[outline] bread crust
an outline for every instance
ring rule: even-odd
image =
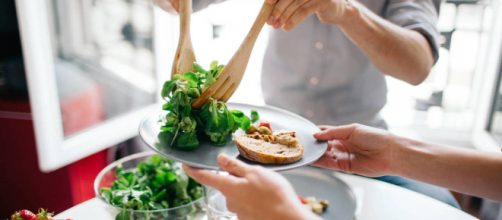
[[[255,139],[242,135],[244,136],[239,136],[234,139],[234,143],[235,142],[239,151],[240,155],[250,160],[265,164],[286,164],[293,163],[299,161],[302,157],[304,152],[304,148],[300,143],[293,147],[280,144],[275,144],[259,139]]]

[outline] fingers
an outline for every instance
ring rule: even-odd
[[[290,4],[282,14],[278,20],[279,24],[278,26],[281,27],[287,23],[292,15],[304,4],[309,0],[295,0]]]
[[[179,0],[170,0],[172,6],[178,13],[179,11],[179,7],[180,3]]]
[[[248,165],[236,159],[224,154],[220,154],[217,158],[218,163],[223,170],[227,171],[230,175],[220,175],[213,171],[198,169],[183,165],[183,169],[185,170],[186,174],[190,176],[201,184],[208,185],[217,189],[221,191],[231,185],[239,183],[240,179],[238,178],[244,176],[251,170],[251,166]]]
[[[183,165],[183,168],[186,174],[191,177],[198,182],[204,185],[207,185],[217,189],[221,191],[229,186],[230,186],[236,183],[236,177],[228,175],[228,176],[219,175],[218,173],[212,171],[200,169],[193,168],[185,165]]]
[[[334,152],[326,152],[323,156],[313,163],[310,165],[314,166],[329,169],[341,171],[349,173],[351,172],[351,165],[350,154],[342,152],[332,151]]]
[[[332,151],[326,151],[324,155],[312,164],[313,166],[331,169],[340,170],[340,167],[338,163],[337,162],[336,157],[333,153]]]
[[[275,5],[270,17],[269,21],[271,26],[272,24],[274,28],[279,28],[281,23],[280,19],[282,14],[286,9],[294,0],[279,0]]]
[[[217,158],[218,163],[222,169],[233,175],[240,177],[245,176],[245,174],[249,171],[250,167],[250,166],[240,161],[235,158],[230,157],[227,155],[223,154],[219,154]]]
[[[324,130],[315,134],[314,135],[315,138],[319,140],[324,141],[336,139],[346,140],[347,139],[352,135],[357,126],[356,124],[350,124],[352,125],[347,125],[332,127]]]
[[[303,4],[296,10],[294,12],[283,25],[283,29],[287,31],[291,30],[292,28],[296,26],[301,22],[308,16],[316,12],[317,10],[320,6],[320,2],[315,0],[310,0]]]
[[[318,125],[318,127],[323,131],[334,127],[336,126],[326,125]]]

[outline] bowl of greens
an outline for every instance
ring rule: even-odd
[[[197,219],[201,219],[205,217],[204,204],[204,190],[201,185],[186,175],[181,168],[181,164],[155,154],[155,152],[143,152],[131,155],[118,160],[105,167],[97,176],[94,183],[94,188],[97,198],[106,203],[110,214],[118,220],[124,220],[143,219],[147,220],[166,219],[186,220]]]

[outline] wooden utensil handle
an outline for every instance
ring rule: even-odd
[[[265,1],[264,1],[263,5],[256,19],[251,28],[242,45],[250,45],[252,46],[256,40],[261,30],[266,22],[270,16],[276,4],[272,5],[270,4]]]
[[[192,0],[180,0],[179,3],[180,26],[180,33],[190,33],[190,22],[192,7]]]
[[[179,8],[178,8],[180,19],[180,33],[178,43],[178,45],[172,66],[171,77],[177,74],[187,72],[192,70],[192,65],[195,61],[195,56],[192,45],[190,37],[190,20],[192,8],[192,0],[179,0]]]

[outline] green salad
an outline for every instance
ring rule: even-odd
[[[192,70],[193,71],[175,75],[172,79],[165,82],[162,89],[161,94],[162,98],[167,102],[162,107],[167,113],[161,119],[162,126],[159,135],[161,144],[181,150],[193,150],[199,147],[200,140],[206,138],[215,145],[224,145],[229,139],[230,134],[240,128],[247,131],[250,125],[259,119],[257,111],[251,111],[251,118],[247,116],[242,112],[238,110],[229,109],[225,102],[211,99],[200,109],[193,109],[191,105],[216,79],[224,67],[213,60],[208,71],[194,62]]]
[[[133,169],[124,169],[119,166],[115,171],[116,179],[109,188],[104,187],[100,189],[101,195],[106,201],[112,205],[123,209],[116,217],[116,219],[124,220],[137,218],[142,219],[163,219],[168,213],[164,212],[152,213],[146,213],[149,216],[143,216],[145,213],[138,212],[138,214],[129,210],[159,210],[186,205],[203,197],[203,190],[202,186],[184,173],[181,168],[172,161],[157,155],[153,155],[149,160],[140,163]],[[188,215],[197,209],[194,207],[188,207],[182,210],[185,213],[175,213],[182,216]]]

